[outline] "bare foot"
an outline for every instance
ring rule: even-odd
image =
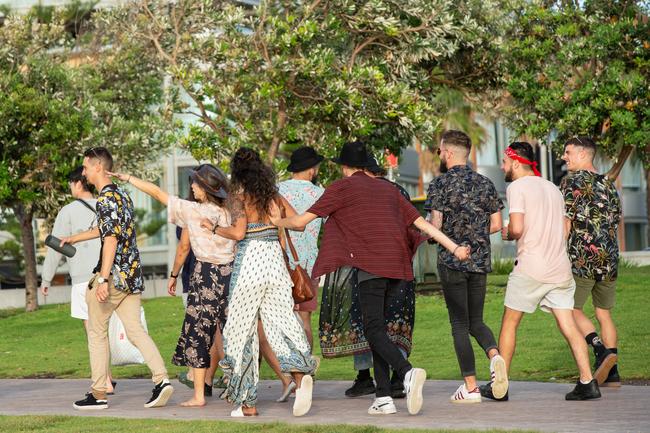
[[[206,405],[205,399],[201,400],[198,400],[195,398],[190,399],[190,400],[180,403],[180,406],[185,407],[202,407]]]
[[[258,413],[255,407],[249,407],[243,406],[242,408],[242,412],[243,412],[245,416],[257,416],[258,414]]]

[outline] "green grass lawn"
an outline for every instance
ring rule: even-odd
[[[446,430],[412,429],[388,429],[370,426],[330,425],[291,425],[284,423],[259,423],[216,421],[175,421],[144,419],[95,418],[62,416],[0,416],[0,431],[9,432],[33,432],[52,433],[56,432],[75,433],[79,432],[110,433],[127,431],[131,433],[148,432],[164,433],[179,432],[208,433],[218,432],[239,433],[259,432],[268,433],[400,433],[439,433],[452,432],[456,433],[471,432],[479,432],[475,430]],[[506,433],[506,430],[480,430],[485,433]]]
[[[81,322],[69,317],[69,304],[45,306],[33,314],[15,310],[0,310],[0,378],[50,377],[85,378],[90,376],[86,341]],[[617,302],[614,317],[619,329],[620,370],[623,379],[650,379],[650,365],[645,358],[648,348],[649,323],[646,318],[648,280],[650,282],[650,267],[622,269],[618,285]],[[515,380],[558,381],[574,380],[577,372],[566,343],[560,334],[551,315],[539,311],[524,318],[519,332],[517,352],[512,367],[511,378]],[[419,295],[417,301],[414,346],[411,361],[414,365],[426,368],[430,379],[460,379],[460,374],[453,347],[444,300],[438,295]],[[169,362],[175,347],[183,317],[181,298],[160,298],[144,302],[149,330],[165,359],[171,376],[182,370]],[[507,276],[496,275],[489,278],[489,287],[485,308],[485,320],[497,336],[503,307],[503,292]],[[355,374],[351,357],[322,361],[318,379],[333,379],[352,380]],[[113,368],[115,377],[147,377],[149,372],[144,365]],[[489,376],[488,362],[480,356],[480,348],[476,345],[478,379],[487,380]],[[273,378],[270,369],[265,365],[262,371],[263,378]],[[590,306],[586,311],[593,316]],[[317,317],[313,325],[317,328]]]

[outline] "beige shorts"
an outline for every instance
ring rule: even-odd
[[[573,278],[561,283],[543,283],[538,281],[523,274],[513,272],[509,276],[506,290],[504,303],[507,308],[526,313],[534,313],[538,305],[542,311],[549,312],[553,309],[567,309],[572,310],[574,306],[574,296],[576,284]]]

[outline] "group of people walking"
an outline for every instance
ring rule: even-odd
[[[415,312],[413,257],[418,245],[427,238],[439,244],[438,271],[449,316],[456,353],[464,382],[450,398],[455,403],[479,403],[483,397],[501,401],[508,400],[508,373],[514,355],[516,331],[524,313],[533,313],[537,307],[553,313],[577,363],[580,379],[566,400],[582,400],[600,397],[599,385],[620,383],[617,373],[616,331],[609,313],[614,303],[617,253],[616,230],[621,209],[615,187],[594,169],[595,144],[586,137],[568,141],[564,157],[571,172],[560,189],[538,176],[531,144],[520,142],[511,144],[504,154],[502,168],[508,183],[509,224],[502,224],[503,203],[491,181],[470,168],[467,161],[471,147],[469,136],[459,131],[445,131],[438,147],[442,174],[430,183],[423,218],[397,185],[383,179],[380,167],[362,142],[345,143],[334,163],[340,164],[343,177],[324,189],[315,183],[323,157],[307,146],[294,151],[288,168],[293,178],[277,185],[275,173],[252,148],[239,148],[230,160],[230,178],[211,164],[202,164],[191,172],[189,199],[181,199],[134,175],[113,172],[113,160],[107,148],[91,148],[84,154],[83,179],[97,188],[96,225],[65,231],[54,225],[63,243],[100,242],[99,261],[87,281],[74,281],[88,310],[87,328],[92,376],[91,392],[73,405],[77,410],[104,409],[115,384],[110,378],[107,333],[109,319],[114,310],[122,321],[129,339],[140,351],[151,371],[155,389],[144,407],[165,406],[173,392],[162,357],[140,322],[140,295],[145,288],[136,238],[133,202],[112,177],[141,190],[168,207],[168,220],[181,228],[179,249],[170,275],[169,294],[176,294],[176,281],[190,251],[195,257],[191,265],[184,321],[171,362],[191,368],[194,395],[181,406],[205,406],[217,368],[224,370],[222,399],[233,404],[232,417],[257,416],[260,353],[283,381],[283,401],[295,391],[294,416],[307,415],[312,403],[313,377],[320,361],[312,355],[311,313],[317,309],[316,299],[296,305],[292,297],[292,283],[287,266],[301,265],[316,280],[325,275],[320,341],[325,355],[355,354],[355,364],[364,365],[348,396],[376,393],[369,414],[391,414],[397,411],[393,398],[405,397],[408,413],[417,414],[423,405],[422,391],[427,373],[408,362]],[[490,235],[501,232],[504,240],[517,240],[517,259],[506,290],[502,325],[498,343],[483,319],[487,275],[491,270]],[[490,361],[491,381],[486,385],[478,386],[470,335],[476,339]],[[591,291],[604,342],[581,309]],[[348,341],[337,343],[328,333],[336,326],[347,328]],[[285,261],[286,236],[297,246],[298,260]],[[594,374],[590,369],[587,343],[597,354]],[[372,364],[376,386],[367,386]],[[324,231],[318,248],[321,223]]]

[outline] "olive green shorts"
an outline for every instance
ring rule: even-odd
[[[600,281],[579,277],[574,274],[574,279],[576,283],[576,287],[574,297],[574,308],[578,309],[582,309],[591,293],[592,298],[592,302],[595,307],[602,309],[609,310],[613,308],[615,304],[616,284],[616,280],[605,281],[605,280]]]

